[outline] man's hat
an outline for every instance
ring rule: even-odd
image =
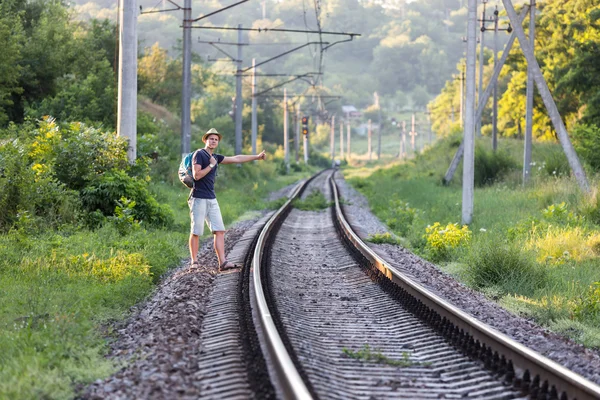
[[[219,137],[219,141],[221,141],[222,137],[222,135],[214,128],[212,128],[204,134],[202,138],[202,141],[205,142],[210,135],[216,135]]]

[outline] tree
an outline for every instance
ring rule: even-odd
[[[3,56],[0,59],[0,126],[6,125],[10,117],[10,109],[14,104],[13,96],[21,94],[23,90],[19,84],[19,78],[22,70],[21,61],[21,50],[24,40],[24,33],[19,19],[15,19],[13,14],[11,14],[7,3],[0,3],[0,52]]]

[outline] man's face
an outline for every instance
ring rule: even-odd
[[[218,146],[219,142],[219,138],[218,136],[213,134],[214,135],[209,135],[207,139],[206,140],[206,144],[209,148],[214,149]]]

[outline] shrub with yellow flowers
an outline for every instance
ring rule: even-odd
[[[463,225],[462,227],[455,223],[450,223],[445,226],[441,225],[438,221],[433,224],[426,227],[426,233],[423,237],[427,240],[426,247],[433,259],[439,261],[448,259],[452,250],[464,245],[470,241],[472,234],[467,225]]]

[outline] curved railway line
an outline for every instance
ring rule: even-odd
[[[243,237],[244,247],[236,256],[245,259],[242,274],[220,274],[217,284],[237,286],[237,299],[220,299],[222,307],[206,317],[202,335],[213,341],[204,347],[207,372],[201,376],[204,398],[377,399],[475,398],[480,399],[600,399],[600,387],[507,337],[446,302],[388,264],[365,245],[346,221],[332,171],[324,171],[298,186],[286,204]],[[301,211],[291,205],[294,198],[306,196],[312,190],[320,190],[334,205],[322,211]],[[224,313],[231,323],[222,322]]]

